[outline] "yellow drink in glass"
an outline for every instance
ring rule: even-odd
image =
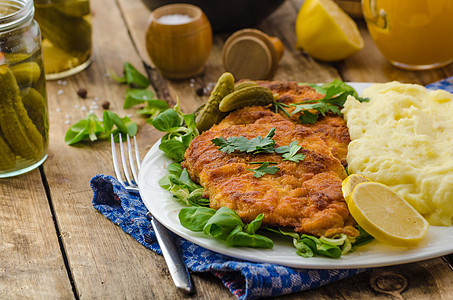
[[[405,69],[416,70],[430,69],[447,65],[453,61],[453,0],[362,0],[362,9],[370,34],[381,53],[394,65]]]

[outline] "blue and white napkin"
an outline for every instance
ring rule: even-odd
[[[245,261],[227,256],[208,250],[181,238],[177,237],[185,263],[192,272],[211,272],[218,277],[237,299],[242,300],[281,295],[293,293],[318,287],[356,274],[362,271],[357,269],[335,270],[297,269],[266,263],[258,263]],[[91,186],[94,192],[93,203],[95,208],[143,245],[161,255],[160,247],[157,242],[155,234],[150,222],[146,218],[147,210],[139,195],[130,195],[121,184],[113,176],[103,175],[96,175],[91,181]]]

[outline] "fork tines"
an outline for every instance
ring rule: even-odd
[[[113,133],[111,136],[111,140],[112,156],[113,164],[117,179],[122,183],[125,184],[122,174],[124,174],[128,185],[132,187],[137,187],[138,177],[138,173],[141,164],[139,151],[135,136],[133,137],[134,143],[134,151],[131,145],[130,136],[126,134],[126,141],[128,157],[128,164],[127,162],[121,133],[119,133],[119,144],[121,161],[122,171],[121,170],[118,161],[116,150],[116,146],[114,140]],[[131,170],[134,181],[131,180],[131,176],[129,170]],[[135,159],[133,158],[135,153]]]

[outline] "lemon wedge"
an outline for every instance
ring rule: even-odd
[[[369,179],[364,176],[357,174],[352,174],[342,181],[342,191],[346,202],[349,202],[349,200],[354,189],[357,184],[370,181]]]
[[[364,182],[356,185],[347,204],[351,214],[360,226],[366,231],[378,240],[390,244],[397,246],[414,246],[424,237],[428,230],[429,224],[412,206],[396,193],[387,186],[383,184],[375,182]]]
[[[364,47],[364,42],[362,37],[354,20],[341,9],[336,3],[331,0],[306,0],[299,10],[296,22],[296,32],[297,40],[296,47],[301,48],[308,54],[317,59],[325,61],[336,61],[344,59],[360,50]]]

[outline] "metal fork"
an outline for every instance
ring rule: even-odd
[[[187,268],[183,260],[180,252],[170,231],[156,220],[149,212],[148,215],[155,232],[165,260],[172,278],[176,287],[183,292],[189,294],[193,292],[194,288]],[[113,135],[111,135],[111,144],[113,164],[117,179],[122,183],[128,192],[137,194],[139,193],[138,182],[138,172],[141,164],[139,151],[135,136],[133,137],[134,143],[134,151],[132,151],[132,148],[129,135],[126,136],[126,140],[129,163],[127,166],[125,153],[121,134],[119,134],[119,144],[122,168],[123,172],[120,169],[118,162],[116,148]],[[129,169],[131,170],[134,181],[131,180]],[[122,173],[123,173],[126,179],[126,183],[123,179]],[[131,152],[135,153],[135,162],[134,160],[134,156]]]

